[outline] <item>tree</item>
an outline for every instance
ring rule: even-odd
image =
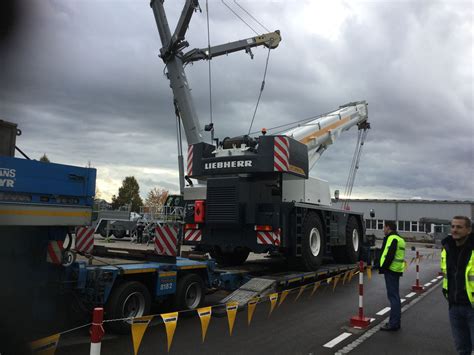
[[[122,187],[119,187],[118,196],[112,196],[112,208],[117,209],[125,205],[131,204],[131,212],[139,212],[142,205],[143,207],[143,202],[139,194],[139,186],[137,180],[133,176],[124,178],[122,183]]]
[[[169,191],[161,188],[152,188],[154,189],[150,190],[145,201],[145,205],[149,207],[155,207],[159,208],[159,207],[163,206],[169,194]]]
[[[44,153],[42,157],[41,157],[39,161],[44,162],[45,162],[49,163],[50,161],[46,154]]]

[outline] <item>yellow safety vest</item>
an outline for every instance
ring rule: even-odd
[[[397,248],[396,253],[394,259],[388,268],[392,271],[401,273],[404,271],[405,263],[404,256],[405,258],[405,243],[404,239],[399,236],[395,234],[391,234],[388,238],[384,249],[380,259],[380,266],[382,266],[384,262],[388,252],[390,246],[394,239],[398,240],[397,241]]]
[[[470,259],[466,267],[465,274],[465,282],[467,294],[471,304],[474,308],[474,251],[472,251]],[[447,299],[448,297],[448,288],[447,265],[447,259],[446,261],[447,255],[446,251],[443,247],[441,254],[440,266],[443,274],[443,284],[442,286],[445,291],[444,293]]]

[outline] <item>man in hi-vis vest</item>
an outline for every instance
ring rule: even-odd
[[[404,259],[405,255],[405,242],[403,238],[399,236],[396,229],[396,225],[394,221],[385,221],[384,226],[384,231],[385,237],[383,241],[381,257],[380,258],[380,273],[384,275],[388,299],[391,307],[390,312],[389,322],[382,326],[380,330],[387,331],[396,331],[400,329],[401,323],[401,302],[399,294],[399,282],[405,267],[405,263]]]
[[[471,221],[467,216],[454,216],[451,222],[451,235],[442,240],[441,264],[441,268],[443,275],[443,293],[449,303],[449,317],[453,336],[455,343],[456,349],[459,354],[470,354],[474,349],[474,238]]]

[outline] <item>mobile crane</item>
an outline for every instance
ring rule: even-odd
[[[186,62],[203,59],[209,60],[213,57],[263,44],[269,48],[276,48],[281,39],[279,31],[253,38],[206,49],[195,49],[186,54],[182,54],[182,49],[190,45],[183,39],[193,12],[199,5],[198,0],[187,0],[175,31],[172,37],[166,18],[162,1],[155,0],[151,3],[163,47],[160,56],[167,65],[178,120],[182,120],[188,142],[187,177],[190,186],[184,189],[184,197],[188,202],[185,215],[184,242],[195,246],[201,251],[208,252],[222,265],[239,265],[245,261],[250,251],[257,253],[277,252],[301,264],[308,270],[316,270],[322,263],[324,257],[331,256],[338,262],[352,263],[358,259],[361,248],[365,241],[365,227],[362,214],[332,208],[328,182],[309,177],[309,172],[324,151],[343,132],[354,126],[365,132],[369,129],[367,103],[363,101],[350,103],[305,124],[278,135],[268,135],[263,130],[261,136],[254,138],[247,136],[227,138],[215,145],[203,142],[198,118],[195,112],[183,66]],[[190,178],[194,178],[206,183],[195,187]],[[180,152],[180,175],[183,175],[182,153]]]

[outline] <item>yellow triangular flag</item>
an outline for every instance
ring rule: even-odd
[[[301,295],[307,286],[308,285],[303,285],[302,287],[301,285],[299,292],[296,297],[294,301],[296,301]]]
[[[349,270],[345,272],[343,278],[342,282],[343,284],[344,285],[348,277],[350,271]]]
[[[133,319],[131,327],[133,344],[134,348],[134,354],[136,355],[138,352],[142,339],[147,328],[154,316],[150,315],[151,316],[145,316]]]
[[[334,291],[341,276],[342,275],[336,275],[334,278],[333,293]]]
[[[372,276],[372,269],[371,267],[367,267],[366,269],[368,278],[370,280]]]
[[[283,303],[283,302],[287,296],[290,291],[288,290],[284,290],[281,295],[280,302],[279,300],[278,307]]]
[[[351,270],[350,270],[348,282],[350,283],[355,273],[355,269]]]
[[[30,343],[30,347],[32,352],[32,354],[39,355],[54,355],[58,343],[59,341],[60,335],[59,333],[54,335],[39,339]]]
[[[251,321],[252,320],[255,309],[258,302],[258,298],[252,298],[248,303],[248,325],[250,325]]]
[[[408,264],[404,259],[404,270],[405,272],[408,268]]]
[[[161,316],[164,322],[166,330],[167,335],[168,347],[168,352],[169,352],[172,342],[177,323],[178,319],[178,312],[173,312],[171,313],[161,314]]]
[[[332,279],[332,277],[331,277],[327,279],[327,284],[329,285],[331,283]]]
[[[319,281],[314,284],[311,294],[310,295],[310,297],[311,297],[319,287],[321,283],[320,281]]]
[[[202,342],[204,342],[209,324],[210,322],[212,311],[212,307],[204,307],[197,309],[197,311],[200,318],[200,319],[202,331]]]
[[[233,328],[237,311],[238,309],[238,302],[230,302],[226,304],[226,309],[228,317],[229,333],[231,337],[233,329]]]
[[[272,293],[274,294],[270,294],[269,297],[271,304],[270,310],[268,316],[269,317],[270,317],[272,312],[275,307],[276,303],[278,299],[278,293]]]

